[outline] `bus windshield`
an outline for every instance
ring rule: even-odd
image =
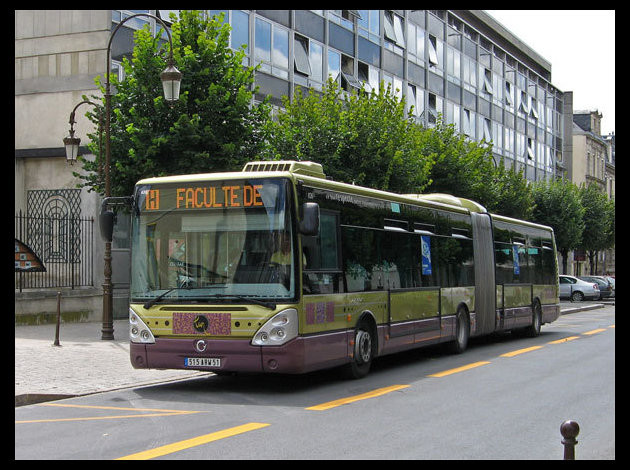
[[[263,301],[287,301],[296,297],[295,238],[293,234],[291,220],[289,179],[260,179],[170,183],[137,186],[136,191],[136,207],[132,227],[131,300],[138,302],[192,302],[219,303],[225,302],[252,303]]]

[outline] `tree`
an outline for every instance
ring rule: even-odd
[[[595,274],[597,268],[596,261],[598,252],[607,248],[611,245],[609,236],[611,219],[610,219],[608,198],[605,193],[595,184],[581,185],[579,192],[581,203],[584,209],[583,222],[584,220],[584,228],[580,248],[586,251],[589,258],[590,268],[590,275]]]
[[[338,181],[403,193],[421,193],[429,182],[428,175],[433,162],[433,155],[422,152],[424,137],[420,131],[405,114],[405,103],[397,99],[389,87],[385,89],[382,83],[378,92],[361,90],[357,93],[345,94],[336,82],[329,80],[320,94],[311,89],[305,93],[296,92],[292,103],[285,97],[283,101],[284,109],[277,121],[269,122],[265,134],[269,136],[268,146],[261,158],[312,161],[321,163],[327,175]]]
[[[517,171],[513,168],[506,168],[502,157],[499,165],[492,172],[488,184],[491,188],[490,195],[492,199],[488,201],[484,204],[489,211],[510,217],[528,220],[532,218],[534,207],[534,197],[530,182],[524,177],[523,170]]]
[[[492,186],[487,184],[495,170],[492,156],[491,148],[474,141],[468,140],[464,134],[458,134],[452,124],[446,125],[440,116],[435,127],[424,130],[425,138],[423,144],[423,152],[434,155],[436,160],[430,174],[432,182],[427,188],[427,192],[446,193],[455,196],[474,200],[484,205],[494,200],[492,193]]]
[[[569,181],[563,180],[555,180],[551,181],[539,181],[532,185],[533,196],[535,205],[533,210],[532,221],[550,226],[554,229],[557,250],[562,254],[562,273],[567,273],[567,260],[568,252],[579,247],[582,239],[582,233],[584,229],[584,222],[583,218],[584,210],[582,206],[579,191],[576,185]]]
[[[147,27],[134,33],[135,45],[131,61],[123,59],[125,77],[121,82],[112,76],[111,80],[116,90],[112,97],[111,130],[111,178],[113,195],[129,195],[138,179],[152,176],[234,170],[240,170],[247,161],[255,159],[262,147],[265,138],[261,130],[269,115],[269,105],[252,106],[254,76],[252,67],[242,67],[243,50],[232,50],[229,46],[229,24],[221,22],[221,18],[207,17],[198,11],[180,10],[179,19],[171,13],[174,62],[183,75],[180,98],[172,107],[163,99],[159,75],[166,65],[164,58],[169,50],[169,42],[162,42],[160,33],[154,37]],[[82,185],[103,194],[104,186],[97,170],[104,156],[99,153],[97,136],[91,134],[92,142],[89,146],[96,159],[92,162],[83,160],[83,168],[88,175],[74,175],[86,181]],[[97,77],[97,83],[103,93],[102,77]],[[95,121],[97,113],[91,113],[91,119]]]

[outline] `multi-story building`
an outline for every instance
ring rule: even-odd
[[[495,162],[522,169],[529,180],[552,179],[570,151],[571,139],[568,135],[565,114],[570,112],[561,92],[552,85],[551,64],[482,10],[221,10],[232,27],[231,45],[235,48],[245,45],[245,65],[261,64],[255,80],[259,88],[256,100],[269,95],[272,103],[280,107],[282,95],[292,97],[301,86],[320,90],[330,75],[345,90],[376,88],[381,81],[391,85],[399,97],[404,97],[419,123],[434,127],[439,115],[471,139],[492,142]],[[76,188],[76,181],[65,161],[62,140],[68,133],[68,116],[84,95],[99,94],[93,78],[105,74],[107,46],[111,31],[124,19],[141,10],[22,10],[15,11],[15,208],[36,216],[54,211],[93,217],[100,206],[97,195]],[[114,68],[133,48],[133,30],[148,24],[155,33],[156,21],[146,16],[128,20],[113,38],[111,54]],[[123,227],[114,243],[114,283],[121,295],[116,315],[126,316],[124,297],[128,259]],[[100,286],[102,279],[102,245],[95,229],[94,275],[91,286]],[[78,113],[75,131],[85,145],[87,132],[94,132],[84,113]],[[168,10],[142,10],[168,19]],[[207,10],[210,15],[220,10]]]
[[[614,134],[607,136],[601,136],[601,122],[603,114],[596,110],[575,110],[573,114],[572,147],[572,157],[571,170],[566,177],[578,186],[594,184],[607,194],[609,199],[615,197]],[[600,274],[604,272],[615,273],[615,254],[614,249],[599,253],[597,261],[597,273]],[[574,266],[572,272],[584,274],[590,272],[590,267],[580,266],[581,262],[588,263],[588,258],[584,254],[575,252],[574,257]]]

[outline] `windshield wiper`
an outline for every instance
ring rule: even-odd
[[[164,297],[171,292],[175,290],[183,289],[187,290],[200,289],[214,288],[219,287],[225,287],[225,284],[218,284],[216,285],[203,286],[191,287],[174,287],[167,290],[161,294],[154,298],[146,302],[143,306],[146,310],[150,308]]]
[[[247,303],[247,302],[262,306],[275,311],[276,305],[274,302],[268,302],[249,297],[245,297],[237,295],[231,294],[214,294],[213,298],[214,297],[232,299],[241,301]]]

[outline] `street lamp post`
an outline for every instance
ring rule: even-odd
[[[75,116],[76,111],[82,104],[89,104],[95,106],[97,109],[99,117],[99,126],[98,130],[99,136],[99,154],[101,153],[102,141],[102,129],[103,125],[102,120],[102,113],[97,104],[89,100],[84,100],[76,105],[70,115],[69,123],[70,125],[69,135],[63,139],[66,155],[67,162],[73,165],[78,156],[81,139],[74,136],[75,130],[74,132]]]
[[[165,98],[170,104],[178,100],[182,74],[174,67],[172,38],[167,26],[161,19],[154,15],[146,13],[137,13],[122,20],[111,33],[108,41],[107,52],[105,95],[105,166],[104,170],[105,178],[105,198],[103,206],[106,206],[107,199],[111,197],[110,166],[111,155],[110,144],[110,128],[111,102],[110,83],[111,49],[112,39],[121,26],[127,21],[138,16],[147,16],[153,18],[161,24],[167,33],[170,47],[167,67],[161,75]],[[114,340],[112,286],[111,278],[112,274],[111,255],[111,239],[107,239],[105,244],[104,265],[103,300],[103,313],[102,340]]]

